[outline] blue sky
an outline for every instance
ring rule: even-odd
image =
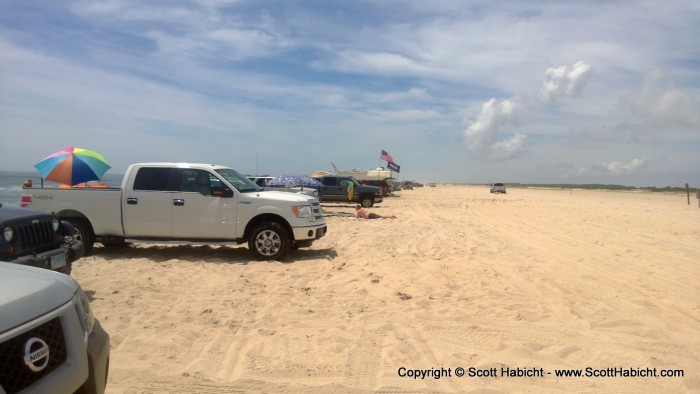
[[[596,183],[653,186],[700,186],[700,2],[692,1],[264,1],[256,0],[130,1],[124,0],[0,1],[0,171],[34,171],[33,165],[49,154],[73,145],[102,153],[118,175],[132,162],[155,161],[202,162],[228,165],[244,173],[301,174],[320,170],[370,168],[385,165],[378,157],[384,148],[402,168],[398,178],[432,182]]]

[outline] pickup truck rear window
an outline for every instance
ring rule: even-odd
[[[149,168],[145,167],[139,169],[136,175],[134,183],[134,190],[149,191],[177,191],[177,188],[173,187],[170,181],[173,169],[167,168]]]

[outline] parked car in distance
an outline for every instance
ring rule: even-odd
[[[429,187],[436,187],[436,183],[429,183]]]
[[[82,257],[85,251],[84,244],[73,237],[76,232],[73,226],[67,221],[62,221],[54,214],[24,208],[4,206],[0,203],[0,230],[2,234],[0,238],[0,260],[4,261],[54,270],[70,275],[72,268],[72,262]]]
[[[490,193],[501,193],[505,194],[506,192],[506,187],[503,183],[497,182],[495,183],[493,183],[490,188]]]
[[[107,382],[110,352],[110,338],[93,314],[88,298],[76,281],[69,276],[39,268],[0,262],[0,361],[0,393],[103,393]]]

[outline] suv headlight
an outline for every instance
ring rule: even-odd
[[[5,241],[7,242],[11,242],[13,239],[14,235],[14,231],[12,227],[10,226],[6,226],[4,229],[3,233]]]
[[[56,232],[58,231],[60,227],[60,223],[58,219],[54,217],[52,220],[52,223],[53,231]]]
[[[314,217],[312,213],[311,206],[307,205],[302,205],[304,206],[292,206],[291,208],[294,214],[299,218],[307,218],[310,220],[308,221],[313,221]]]
[[[77,301],[75,306],[78,317],[85,336],[85,341],[87,341],[88,337],[93,330],[95,322],[95,318],[90,305],[89,300],[83,290],[79,288],[76,294]]]

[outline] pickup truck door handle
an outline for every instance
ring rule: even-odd
[[[173,205],[178,206],[184,206],[185,204],[185,200],[183,199],[174,199],[173,201]]]
[[[138,204],[138,198],[127,198],[127,204],[131,205],[135,205]]]

